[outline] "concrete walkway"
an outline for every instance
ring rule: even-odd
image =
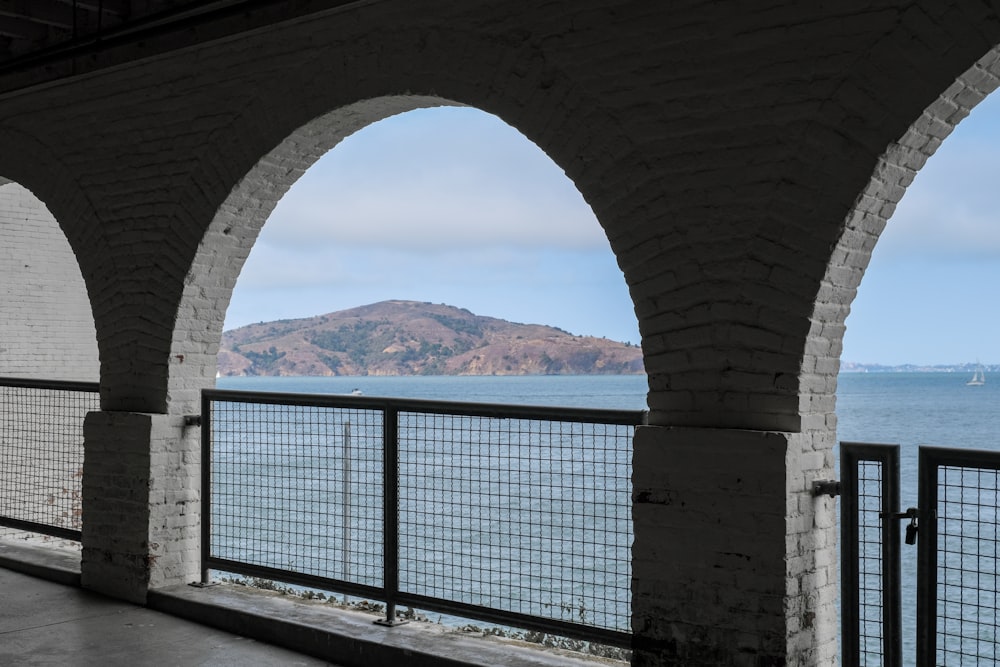
[[[150,591],[145,607],[114,600],[80,588],[80,552],[26,542],[0,539],[0,667],[30,665],[55,665],[72,667],[176,667],[221,665],[239,667],[315,665],[375,667],[625,667],[627,663],[553,650],[512,640],[466,633],[435,623],[413,623],[390,628],[374,624],[372,615],[240,586],[224,585],[205,588],[182,585]]]
[[[167,667],[208,666],[315,666],[333,664],[145,608],[109,599],[93,593],[0,568],[0,665],[9,666],[55,665],[78,667],[113,667],[118,665]]]

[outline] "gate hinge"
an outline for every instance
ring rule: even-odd
[[[813,496],[829,495],[831,497],[835,497],[841,494],[841,482],[837,480],[814,480],[812,483],[812,492]]]
[[[184,415],[184,426],[201,426],[202,422],[202,417],[199,413],[198,415]]]

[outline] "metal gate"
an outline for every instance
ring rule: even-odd
[[[857,665],[919,666],[996,665],[1000,660],[1000,452],[919,447],[916,506],[900,511],[900,451],[898,446],[841,442],[842,664],[846,667]],[[905,627],[901,620],[901,589],[905,584],[914,587],[916,604],[915,627]],[[900,577],[901,549],[916,548],[916,579]],[[904,651],[902,638],[907,633],[914,633],[910,649]]]

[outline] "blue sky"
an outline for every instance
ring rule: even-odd
[[[848,317],[842,360],[866,363],[948,364],[966,362],[1000,363],[1000,299],[996,293],[1000,280],[1000,219],[997,194],[1000,190],[1000,94],[993,94],[976,107],[954,130],[914,179],[879,240]]]
[[[406,113],[375,124],[344,140],[311,168],[283,198],[262,231],[238,281],[227,316],[226,329],[271,319],[307,317],[391,298],[443,303],[518,322],[551,324],[571,332],[631,342],[640,340],[625,282],[592,211],[562,171],[530,141],[493,116],[472,109],[444,108]],[[930,159],[904,197],[879,242],[848,319],[842,360],[855,362],[940,364],[973,361],[1000,363],[1000,317],[993,292],[1000,276],[1000,232],[993,195],[1000,185],[1000,97],[996,96],[979,105]]]

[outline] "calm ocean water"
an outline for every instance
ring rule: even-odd
[[[840,375],[837,407],[839,440],[902,444],[904,456],[915,462],[917,444],[1000,450],[1000,378],[979,387],[966,387],[966,375],[946,373],[847,373]],[[517,376],[511,377],[453,376],[401,377],[227,377],[216,380],[218,388],[254,391],[347,394],[358,388],[366,395],[480,402],[602,408],[642,409],[646,406],[646,376]]]
[[[903,454],[914,453],[917,445],[987,449],[1000,449],[1000,377],[987,379],[987,385],[970,387],[965,384],[970,378],[964,374],[946,373],[846,373],[840,375],[837,406],[838,420],[838,438],[843,441],[879,442],[903,445]]]
[[[369,396],[375,396],[457,401],[619,409],[645,409],[647,388],[645,375],[623,376],[476,376],[290,377],[226,377],[217,379],[219,389],[275,392],[349,394],[356,389]]]
[[[917,504],[917,451],[919,445],[1000,450],[1000,378],[987,378],[987,385],[975,387],[966,386],[969,376],[944,373],[852,373],[840,375],[837,407],[839,440],[901,445],[903,479],[901,503],[902,508]],[[271,392],[348,394],[357,389],[365,395],[497,403],[606,408],[644,409],[647,389],[645,376],[432,377],[241,378],[219,378],[219,388]],[[914,548],[903,546],[904,655],[913,655],[916,565]]]

